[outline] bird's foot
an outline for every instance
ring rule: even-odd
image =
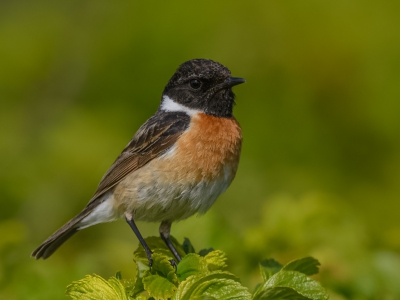
[[[174,270],[177,271],[177,264],[174,259],[173,259],[169,260],[169,261],[171,265],[172,266],[176,269]]]
[[[148,258],[149,266],[151,268],[153,264],[153,260],[150,256],[150,258]]]

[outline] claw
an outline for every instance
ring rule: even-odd
[[[175,269],[176,272],[177,270],[177,262],[176,264],[175,260],[172,259],[170,260],[169,261],[172,267],[173,266]]]
[[[151,268],[153,264],[153,259],[152,258],[148,258],[149,264],[150,269]]]

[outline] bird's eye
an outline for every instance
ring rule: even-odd
[[[202,83],[201,82],[201,81],[197,79],[194,79],[189,82],[191,83],[189,83],[191,88],[196,90],[200,88]]]

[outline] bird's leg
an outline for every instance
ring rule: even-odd
[[[153,253],[150,249],[146,243],[144,239],[140,233],[135,223],[131,214],[125,213],[125,218],[127,222],[130,226],[136,235],[137,237],[144,249],[149,262],[149,266],[151,267],[153,263],[152,254]]]
[[[171,222],[167,221],[163,221],[160,226],[159,229],[160,235],[162,239],[166,244],[170,250],[177,260],[179,263],[181,260],[181,258],[177,251],[172,243],[169,238],[170,236]],[[174,262],[170,262],[173,264],[174,264]]]

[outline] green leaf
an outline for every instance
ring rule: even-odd
[[[131,299],[138,300],[149,300],[154,298],[147,298],[147,297],[143,295],[139,295],[136,297]]]
[[[196,252],[193,246],[188,238],[184,238],[184,243],[183,241],[182,247],[185,253],[187,254],[191,253],[195,253]]]
[[[157,253],[162,254],[170,259],[174,259],[173,255],[162,239],[159,237],[153,236],[145,239],[146,242],[149,247],[153,252],[153,253]],[[134,253],[135,259],[136,261],[140,260],[144,262],[148,261],[147,256],[145,252],[143,247],[139,244],[138,248],[136,249]],[[182,247],[177,241],[174,237],[170,236],[170,239],[172,243],[175,247],[181,257],[184,257],[186,254]]]
[[[286,287],[291,288],[301,295],[310,299],[315,300],[325,300],[329,298],[324,288],[316,281],[308,277],[304,274],[296,271],[289,271],[281,270],[281,271],[272,276],[263,286],[259,293],[266,291],[270,288],[281,287]]]
[[[216,251],[209,252],[204,258],[208,268],[211,271],[219,270],[223,269],[227,267],[226,260],[227,262],[227,257],[225,253],[223,251],[219,250],[214,250]]]
[[[122,280],[122,276],[121,271],[118,271],[115,276],[117,279]]]
[[[320,264],[319,261],[312,257],[306,257],[301,259],[295,260],[289,263],[283,267],[283,270],[290,271],[296,271],[309,275],[317,274],[319,272],[319,268]]]
[[[215,250],[212,248],[207,248],[209,249],[204,249],[200,250],[198,254],[199,254],[199,255],[204,257],[205,256],[209,253]]]
[[[153,257],[153,265],[150,271],[151,274],[156,275],[156,274],[166,278],[168,280],[172,283],[176,285],[178,285],[178,280],[177,276],[175,272],[175,268],[171,265],[171,263],[167,257],[163,255],[156,253],[154,253],[152,257]]]
[[[263,285],[262,283],[258,283],[255,287],[253,293],[253,295],[257,295],[258,294],[260,290],[262,290]]]
[[[129,297],[133,297],[133,293],[135,286],[135,279],[131,278],[127,279],[122,279],[121,282],[122,284],[125,288],[126,293]]]
[[[278,272],[282,269],[282,265],[278,262],[273,259],[268,259],[264,260],[259,263],[260,271],[261,275],[263,279],[263,282],[266,282],[270,277]]]
[[[82,279],[74,282],[67,287],[66,294],[73,299],[86,300],[110,299],[121,300],[128,300],[128,298],[124,287],[120,281],[115,277],[111,277],[108,281],[98,275],[94,274],[95,275],[87,275]]]
[[[253,300],[310,300],[310,298],[306,297],[303,296],[296,292],[294,289],[286,287],[273,287],[275,288],[270,288],[262,292],[252,299]]]
[[[179,280],[182,281],[192,275],[196,275],[196,274],[208,272],[208,269],[204,258],[194,253],[189,253],[184,257],[178,265],[177,270],[177,275]]]
[[[142,280],[144,289],[148,294],[156,299],[167,299],[172,297],[177,288],[178,282],[178,278],[173,267],[167,257],[161,254],[157,253],[153,253],[153,264],[152,268],[145,273]]]
[[[140,293],[144,291],[143,281],[142,280],[144,276],[150,268],[149,267],[147,262],[138,261],[136,262],[137,268],[136,279],[134,283],[132,288],[128,291],[130,291],[130,295],[135,296]]]
[[[226,267],[226,262],[227,258],[225,253],[219,250],[217,250],[209,253],[204,257],[194,253],[191,253],[185,256],[179,264],[178,267],[177,274],[180,281],[184,280],[190,276],[202,273],[207,273],[212,271],[221,270]]]
[[[150,275],[143,278],[143,282],[145,289],[148,293],[151,296],[158,300],[158,299],[162,299],[162,300],[170,298],[173,296],[177,288],[176,287],[173,283],[167,280],[166,278],[159,275]]]
[[[217,299],[226,300],[230,299],[241,300],[249,300],[251,296],[247,289],[241,285],[237,278],[228,272],[216,271],[212,272],[195,275],[189,277],[179,285],[178,289],[173,299],[178,300],[205,299]]]

